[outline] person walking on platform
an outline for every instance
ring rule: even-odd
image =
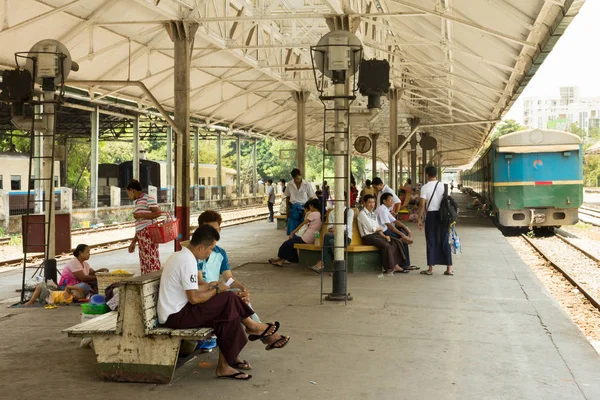
[[[267,199],[267,203],[269,211],[269,217],[268,221],[270,222],[274,222],[274,211],[275,195],[275,191],[273,185],[273,180],[271,179],[267,179],[267,186],[266,191]]]
[[[401,202],[397,195],[395,194],[394,190],[387,185],[383,183],[382,179],[378,177],[375,177],[372,182],[373,187],[376,192],[376,204],[379,205],[381,204],[381,197],[383,193],[389,193],[393,195],[393,203],[394,205]]]
[[[446,265],[447,268],[443,275],[453,275],[452,266],[452,259],[449,241],[449,229],[441,223],[439,212],[444,193],[444,185],[437,180],[437,168],[433,166],[427,166],[426,171],[428,182],[420,189],[420,204],[418,218],[418,229],[423,230],[423,215],[426,211],[425,227],[426,245],[426,249],[428,270],[421,271],[421,274],[428,275],[432,275],[434,265]]]
[[[162,214],[155,199],[147,194],[142,192],[142,186],[137,180],[133,180],[125,187],[130,200],[135,200],[135,207],[133,216],[136,221],[135,226],[136,233],[128,249],[130,253],[134,253],[137,242],[139,249],[139,257],[142,276],[161,269],[160,258],[159,259],[158,245],[152,241],[148,227],[152,224],[154,219],[158,218]]]
[[[384,234],[385,229],[378,221],[377,215],[375,212],[375,197],[371,195],[366,195],[364,199],[365,207],[359,214],[357,219],[359,232],[364,244],[377,247],[380,251],[384,269],[385,269],[388,275],[392,275],[396,272],[408,273],[409,271],[400,267],[405,261],[404,249],[401,241]]]
[[[304,219],[304,204],[311,199],[316,199],[316,195],[310,183],[303,179],[300,169],[295,168],[291,171],[292,181],[288,182],[285,193],[287,205],[287,229],[286,233],[289,235],[301,224]]]

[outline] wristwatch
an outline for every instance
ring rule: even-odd
[[[218,285],[217,285],[213,287],[216,291],[216,293],[217,295],[221,293],[221,290]]]

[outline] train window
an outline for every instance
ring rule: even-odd
[[[566,218],[566,216],[564,212],[555,212],[557,213],[553,213],[553,218],[556,220],[562,220]]]
[[[11,175],[11,190],[21,190],[21,176],[19,175]]]
[[[522,213],[516,213],[512,215],[513,219],[514,220],[521,221],[525,219],[525,215]]]
[[[58,181],[58,176],[54,176],[54,187],[57,188],[58,188],[58,184],[59,180]]]

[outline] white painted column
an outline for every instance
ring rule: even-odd
[[[398,101],[401,93],[399,89],[395,88],[391,88],[388,95],[389,103],[389,125],[390,137],[388,149],[388,156],[389,180],[387,183],[395,193],[397,189],[397,165],[395,153],[398,147]]]
[[[136,116],[133,122],[133,158],[132,163],[133,171],[133,179],[140,181],[140,149],[139,142],[140,138],[139,131],[139,115]]]
[[[236,184],[237,182],[236,189],[236,193],[238,198],[242,196],[241,183],[241,149],[240,147],[241,143],[239,135],[236,138],[236,165],[237,175]]]
[[[99,118],[100,114],[98,105],[96,106],[91,115],[91,139],[90,148],[91,152],[90,161],[90,206],[94,211],[94,217],[97,218],[98,198],[98,157],[99,135]]]
[[[296,110],[297,112],[297,138],[296,161],[296,166],[305,177],[306,175],[305,165],[306,145],[305,137],[306,133],[306,127],[305,120],[306,116],[305,107],[307,101],[310,95],[310,93],[306,91],[295,91],[297,92],[292,92],[292,94],[297,106]]]
[[[196,127],[194,134],[194,183],[195,193],[194,198],[196,202],[200,200],[199,174],[199,146],[200,128]]]
[[[173,132],[172,127],[168,126],[167,129],[167,138],[166,171],[166,177],[167,197],[167,201],[172,207],[173,199],[173,148]]]
[[[223,199],[222,180],[222,159],[221,161],[222,153],[222,146],[221,133],[217,131],[216,135],[217,145],[217,188],[218,201]]]

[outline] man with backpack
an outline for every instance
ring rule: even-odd
[[[433,166],[427,166],[426,171],[428,182],[421,188],[420,195],[420,204],[418,218],[418,229],[423,230],[423,215],[426,211],[425,229],[427,261],[428,269],[420,272],[421,274],[428,275],[433,275],[433,265],[446,265],[447,268],[443,275],[453,276],[451,250],[449,242],[449,229],[451,224],[456,221],[456,203],[448,196],[446,187],[437,180],[437,168]]]

